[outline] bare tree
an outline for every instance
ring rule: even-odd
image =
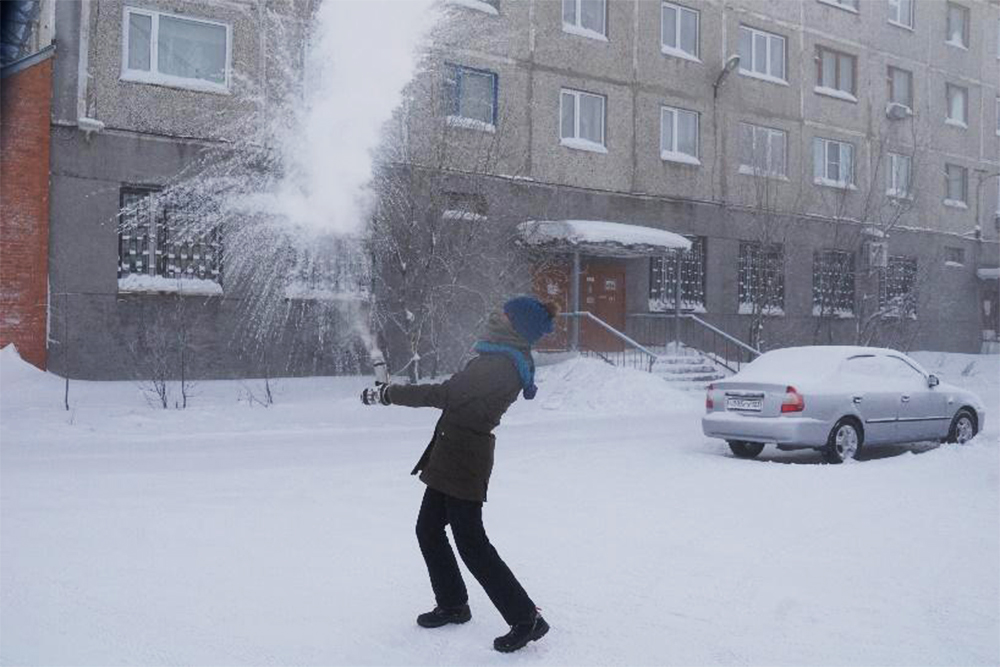
[[[386,338],[403,340],[407,356],[404,364],[394,363],[396,373],[403,366],[414,380],[422,367],[434,374],[443,369],[453,369],[467,351],[473,334],[517,278],[515,271],[520,265],[520,253],[514,242],[516,224],[499,194],[524,164],[513,123],[494,123],[453,114],[447,87],[457,72],[430,56],[406,92],[406,99],[387,128],[377,160],[373,185],[375,204],[370,224],[369,246],[373,264],[376,325]],[[494,115],[502,117],[506,109],[498,108]]]

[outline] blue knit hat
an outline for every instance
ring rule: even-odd
[[[536,297],[526,296],[520,296],[511,299],[504,304],[504,311],[514,328],[529,344],[533,344],[539,339],[554,330],[554,324],[553,319],[544,305]]]

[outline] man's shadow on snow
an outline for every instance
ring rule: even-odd
[[[768,445],[756,458],[744,460],[748,463],[761,462],[806,465],[819,465],[826,464],[822,453],[811,449],[801,450],[782,451],[773,445]],[[936,442],[919,442],[913,443],[890,445],[880,445],[867,448],[863,447],[855,460],[861,462],[892,458],[909,453],[922,454],[935,450],[943,445]],[[727,448],[721,455],[731,458],[738,459]]]

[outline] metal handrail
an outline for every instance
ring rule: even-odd
[[[757,356],[762,355],[761,351],[728,334],[720,329],[712,325],[693,314],[687,313],[683,313],[681,317],[693,320],[703,327],[710,330],[748,352]]]
[[[610,333],[624,342],[652,357],[658,356],[633,339],[605,322],[588,311],[579,311],[563,313],[561,314],[568,317],[585,317],[599,325]]]

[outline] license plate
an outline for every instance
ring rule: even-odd
[[[763,398],[731,397],[727,397],[726,402],[726,406],[727,410],[760,412],[762,409]]]

